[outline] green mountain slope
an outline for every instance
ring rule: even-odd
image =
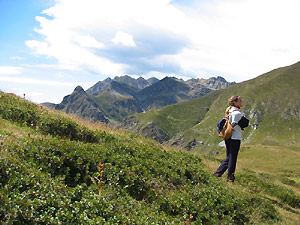
[[[121,94],[112,90],[106,90],[101,92],[97,95],[92,97],[97,103],[99,107],[105,114],[110,121],[110,123],[118,123],[128,116],[139,112],[142,112],[143,110],[138,102],[130,95],[129,95],[122,91],[123,94]]]
[[[216,178],[209,172],[199,156],[180,151],[167,151],[154,142],[127,131],[105,131],[99,127],[94,130],[77,123],[62,113],[39,106],[13,95],[0,92],[0,223],[9,224],[181,224],[185,223],[192,224],[274,224],[286,221],[294,221],[282,217],[274,206],[273,200],[278,201],[283,208],[293,208],[296,215],[295,209],[300,207],[300,197],[289,189],[271,183],[248,172],[241,176],[237,176],[238,185],[234,187]],[[262,192],[258,193],[242,185],[247,183],[251,184],[256,183]],[[273,199],[266,198],[265,193]],[[272,191],[267,193],[270,186]]]
[[[244,142],[251,144],[266,144],[286,146],[297,148],[300,146],[300,86],[300,63],[286,67],[277,69],[262,75],[254,79],[231,86],[225,89],[219,90],[193,100],[139,114],[135,115],[138,122],[130,129],[139,130],[150,122],[154,123],[170,137],[169,144],[180,144],[188,147],[191,143],[195,143],[194,148],[199,151],[214,151],[218,150],[218,145],[221,141],[217,134],[216,124],[224,115],[228,98],[233,95],[240,95],[243,100],[243,105],[242,110],[246,117],[250,119],[250,127],[246,128],[243,134]]]

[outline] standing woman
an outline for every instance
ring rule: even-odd
[[[228,169],[228,171],[227,180],[230,181],[234,182],[235,178],[234,174],[236,167],[238,153],[240,148],[241,140],[241,132],[242,130],[239,124],[238,124],[242,117],[243,116],[241,112],[240,113],[240,109],[242,106],[242,100],[240,96],[232,96],[228,101],[230,106],[226,109],[225,113],[225,117],[229,118],[229,121],[234,128],[233,131],[231,139],[225,140],[226,148],[226,158],[221,164],[217,170],[214,174],[215,176],[220,177],[224,174],[227,169]]]

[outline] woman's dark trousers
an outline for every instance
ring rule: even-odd
[[[228,168],[228,174],[227,179],[233,181],[234,181],[234,173],[236,168],[237,158],[240,147],[241,140],[236,140],[228,139],[230,140],[225,140],[226,148],[226,158],[221,164],[215,173],[215,175],[220,176],[222,176]]]

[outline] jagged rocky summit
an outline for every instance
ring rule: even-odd
[[[94,85],[85,91],[80,86],[76,87],[70,95],[65,96],[62,102],[59,104],[44,103],[44,104],[69,113],[75,114],[85,119],[107,123],[117,124],[123,122],[126,117],[138,113],[152,109],[154,109],[192,99],[205,95],[215,90],[228,87],[236,83],[234,82],[227,82],[223,77],[214,77],[207,79],[191,79],[186,81],[173,77],[166,77],[160,80],[156,78],[145,79],[141,77],[136,79],[126,75],[124,76],[117,76],[113,79],[109,78],[98,82]]]

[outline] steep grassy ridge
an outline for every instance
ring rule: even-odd
[[[265,199],[263,195],[249,192],[245,188],[241,189],[232,188],[214,177],[205,169],[201,157],[183,152],[163,150],[160,146],[153,142],[128,132],[124,135],[118,134],[110,134],[102,130],[91,130],[74,122],[60,113],[51,112],[44,108],[12,95],[0,92],[0,209],[0,223],[15,224],[152,224],[182,224],[186,222],[193,224],[273,224],[281,221],[280,216],[274,207],[271,200]],[[300,202],[299,197],[294,194],[287,195],[289,189],[284,189],[283,196],[289,196],[289,201],[274,195],[284,205],[289,204],[293,207],[299,207]],[[255,182],[259,185],[260,179],[249,175],[243,182]]]
[[[150,121],[154,123],[172,138],[171,143],[177,140],[179,135],[183,139],[185,147],[191,140],[205,141],[205,145],[198,145],[195,150],[205,152],[214,152],[218,151],[218,144],[221,141],[217,134],[216,124],[224,116],[224,112],[227,106],[227,101],[230,96],[235,95],[240,95],[243,100],[243,105],[242,110],[246,117],[250,119],[250,127],[243,132],[244,141],[254,144],[261,144],[278,145],[287,147],[292,145],[296,148],[300,148],[300,91],[299,87],[300,81],[300,63],[286,67],[277,69],[251,80],[234,85],[227,88],[210,93],[205,96],[189,101],[136,115],[140,123],[134,129],[145,126]]]
[[[144,113],[134,115],[139,119],[139,126],[145,126],[149,121],[153,122],[161,128],[167,134],[171,137],[192,127],[196,125],[205,118],[205,116],[209,109],[215,98],[215,97],[219,95],[219,91],[216,91],[206,95],[207,97],[203,98],[199,98],[194,100],[187,101],[174,105],[167,106],[162,108],[148,111]]]

